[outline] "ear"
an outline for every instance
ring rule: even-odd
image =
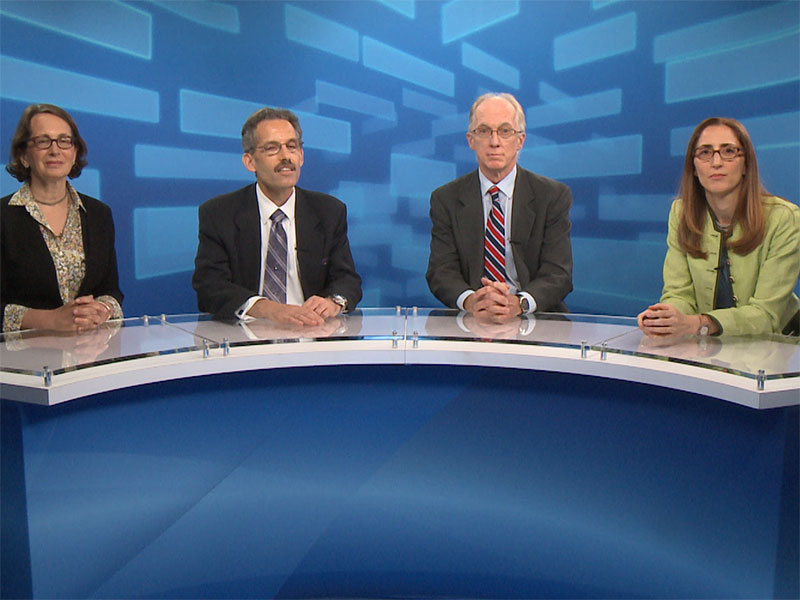
[[[472,136],[469,132],[466,134],[466,138],[468,142],[469,147],[474,151],[475,149],[474,145],[474,141]]]
[[[255,163],[251,154],[247,153],[242,153],[242,162],[245,168],[249,171],[255,173],[256,171],[256,167]]]

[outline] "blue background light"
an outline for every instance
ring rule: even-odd
[[[300,186],[335,194],[348,205],[351,244],[364,284],[363,306],[438,305],[424,282],[429,240],[428,197],[433,188],[476,167],[464,136],[469,106],[484,91],[513,91],[526,110],[528,135],[520,160],[523,167],[566,181],[573,189],[574,292],[566,299],[571,311],[633,314],[660,295],[668,207],[678,183],[686,141],[694,125],[710,115],[731,116],[743,121],[753,135],[766,188],[796,203],[800,198],[800,2],[478,1],[117,2],[19,2],[0,2],[0,139],[3,164],[19,114],[29,102],[53,102],[73,113],[89,146],[90,167],[74,183],[79,190],[103,199],[114,211],[125,312],[130,315],[196,311],[196,299],[190,283],[196,239],[196,207],[208,198],[244,186],[253,176],[241,166],[239,132],[246,117],[261,105],[284,106],[298,111],[304,131],[306,154]],[[0,176],[0,193],[13,193],[18,183],[5,173]]]

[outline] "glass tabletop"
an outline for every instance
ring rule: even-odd
[[[574,348],[669,361],[723,371],[753,378],[762,376],[768,379],[800,377],[800,346],[796,337],[777,336],[751,337],[684,337],[668,341],[647,339],[637,327],[636,318],[577,314],[548,313],[523,316],[501,324],[484,323],[458,310],[430,308],[395,308],[364,308],[329,320],[319,327],[294,327],[261,319],[248,321],[217,321],[204,314],[145,316],[105,324],[96,330],[76,335],[32,330],[0,335],[0,371],[41,376],[46,370],[55,375],[88,367],[151,356],[216,348],[225,344],[231,347],[264,344],[294,344],[352,340],[445,340]]]
[[[108,322],[94,330],[78,334],[36,330],[8,333],[0,335],[0,370],[4,371],[42,376],[46,369],[55,375],[83,368],[139,358],[201,349],[203,345],[201,339],[156,318],[138,317]]]
[[[405,331],[405,314],[402,309],[366,308],[327,319],[320,326],[302,326],[278,323],[264,319],[256,319],[248,321],[222,321],[214,320],[208,315],[178,315],[165,317],[168,324],[216,345],[227,343],[232,346],[285,343],[299,343],[318,342],[328,340],[358,340],[403,338]]]
[[[553,313],[543,313],[521,316],[500,324],[488,323],[462,311],[447,309],[408,309],[408,337],[417,336],[421,339],[432,339],[524,344],[579,348],[584,344],[588,346],[600,345],[603,341],[629,332],[637,327],[635,318]]]
[[[672,362],[694,365],[757,379],[761,370],[766,379],[775,379],[793,377],[800,377],[800,340],[796,337],[776,335],[766,336],[726,336],[712,337],[686,336],[666,341],[646,337],[637,329],[606,341],[606,350],[609,352],[660,359]]]

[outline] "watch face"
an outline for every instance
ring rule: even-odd
[[[699,332],[698,332],[700,336],[707,336],[709,332],[709,328],[708,325],[703,325],[699,330]]]

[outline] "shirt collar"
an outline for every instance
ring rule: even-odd
[[[259,204],[262,223],[269,223],[271,216],[278,208],[287,216],[289,224],[293,222],[295,214],[296,194],[296,188],[293,188],[292,193],[285,203],[281,206],[276,205],[269,197],[264,194],[257,182],[256,185],[256,191]]]
[[[34,209],[38,212],[38,205],[34,199],[30,189],[30,185],[27,180],[18,191],[14,193],[9,202],[9,206],[23,206],[27,208],[29,213]],[[79,209],[87,211],[78,193],[70,183],[66,182],[67,191],[70,195],[70,202],[76,205]]]
[[[490,188],[496,185],[507,198],[512,198],[517,171],[517,166],[515,165],[509,173],[499,182],[497,184],[493,183],[478,169],[481,191],[481,196],[484,197]]]

